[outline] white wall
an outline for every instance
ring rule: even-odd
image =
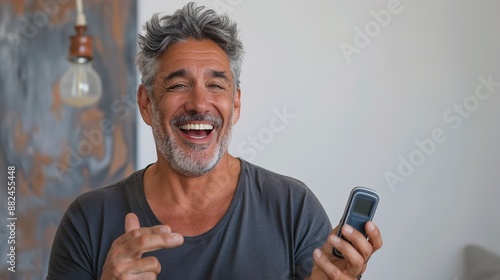
[[[242,76],[243,109],[241,118],[235,129],[230,149],[232,153],[269,169],[298,178],[308,184],[321,201],[334,224],[338,222],[350,189],[357,185],[372,187],[381,194],[381,203],[375,221],[382,230],[385,243],[383,249],[373,257],[364,279],[461,279],[462,247],[471,243],[483,245],[500,254],[499,190],[500,174],[500,85],[492,86],[490,95],[485,87],[479,89],[481,100],[473,95],[480,84],[478,76],[500,82],[500,1],[388,1],[342,1],[318,0],[313,2],[277,0],[208,0],[199,3],[212,7],[221,2],[232,9],[228,12],[239,24],[246,52]],[[186,1],[140,0],[139,21],[141,25],[155,12],[179,9]],[[149,127],[142,125],[139,130],[139,168],[157,159]],[[401,180],[391,188],[385,177],[387,171],[397,175],[403,158],[408,161],[411,154],[416,165],[413,172],[402,170]],[[432,133],[437,133],[435,148],[424,154],[414,141],[430,138]],[[381,26],[370,11],[388,10],[389,5],[392,12],[391,18]],[[367,25],[373,33],[368,42],[357,37],[356,27],[364,30]],[[292,115],[285,124],[270,122],[283,110]],[[348,58],[339,47],[343,42],[359,49]],[[466,102],[463,117],[454,108],[455,104],[462,106]],[[250,143],[251,136],[257,138],[259,150]]]

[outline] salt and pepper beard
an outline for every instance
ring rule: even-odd
[[[233,109],[231,110],[230,119],[226,130],[220,139],[220,143],[217,143],[218,147],[212,156],[211,154],[208,159],[203,155],[203,151],[209,147],[208,145],[203,145],[186,142],[186,145],[193,150],[187,153],[180,146],[175,144],[172,135],[169,135],[166,129],[163,119],[156,103],[153,99],[151,102],[152,108],[152,126],[153,134],[156,146],[161,156],[165,158],[172,168],[181,174],[188,177],[198,177],[208,173],[218,164],[220,160],[228,150],[228,148],[232,132],[234,112],[234,101],[233,104]]]

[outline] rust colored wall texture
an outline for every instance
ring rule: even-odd
[[[136,51],[137,21],[136,0],[83,0],[88,24],[87,33],[93,37],[94,58],[93,66],[102,79],[103,95],[98,104],[82,109],[73,108],[63,104],[59,96],[59,81],[64,72],[70,67],[67,58],[70,36],[75,34],[74,25],[76,15],[75,0],[0,0],[0,212],[0,279],[45,279],[52,240],[59,221],[67,206],[80,193],[103,186],[127,176],[136,169],[136,110],[135,97],[137,82],[137,75],[133,61]],[[9,166],[15,166],[15,193],[9,193],[7,187]],[[15,273],[9,271],[10,248],[15,245]],[[15,215],[9,212],[7,197],[15,194]],[[8,226],[9,217],[15,217],[15,231],[11,231]]]

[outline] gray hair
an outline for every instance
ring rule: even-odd
[[[203,6],[197,7],[195,3],[191,2],[171,15],[162,16],[158,13],[154,14],[151,18],[144,26],[145,34],[138,37],[139,52],[136,57],[136,63],[142,76],[142,82],[150,94],[152,93],[155,76],[158,69],[159,59],[169,46],[190,38],[197,40],[209,39],[213,41],[221,48],[222,48],[229,58],[231,70],[234,80],[235,90],[239,88],[241,68],[243,57],[243,45],[238,37],[238,32],[236,24],[226,14],[220,15],[211,9],[207,9]]]

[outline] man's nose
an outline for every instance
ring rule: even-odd
[[[189,94],[188,99],[186,103],[185,108],[187,112],[198,113],[207,113],[210,102],[209,99],[210,99],[209,92],[208,92],[201,86],[195,86],[191,92]]]

